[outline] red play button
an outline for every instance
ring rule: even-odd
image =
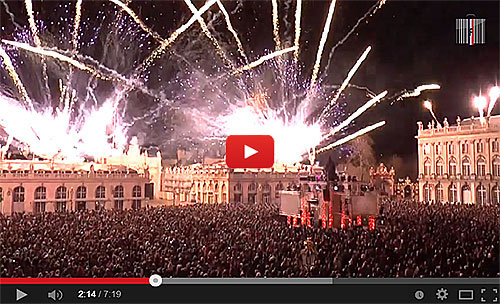
[[[268,168],[273,166],[274,160],[274,139],[268,135],[230,135],[226,140],[226,162],[229,168]]]

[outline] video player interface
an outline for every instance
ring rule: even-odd
[[[500,209],[500,40],[499,1],[195,0],[78,0],[74,1],[0,0],[0,303],[497,303],[500,284],[499,245]]]

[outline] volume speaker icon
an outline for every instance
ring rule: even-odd
[[[54,290],[49,292],[48,293],[48,298],[53,300],[56,301],[60,301],[63,297],[63,292],[60,290]]]

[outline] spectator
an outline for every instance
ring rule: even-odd
[[[473,205],[409,204],[398,202],[384,202],[385,224],[372,231],[360,229],[345,230],[290,228],[279,217],[276,211],[262,206],[201,205],[186,207],[167,207],[120,211],[116,210],[87,211],[66,213],[16,214],[10,217],[0,216],[0,277],[147,277],[154,273],[169,277],[297,277],[301,276],[338,277],[499,277],[499,206],[478,207]]]

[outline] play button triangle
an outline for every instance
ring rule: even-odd
[[[246,145],[244,145],[244,159],[246,159],[256,154],[257,152],[258,154],[258,151]]]

